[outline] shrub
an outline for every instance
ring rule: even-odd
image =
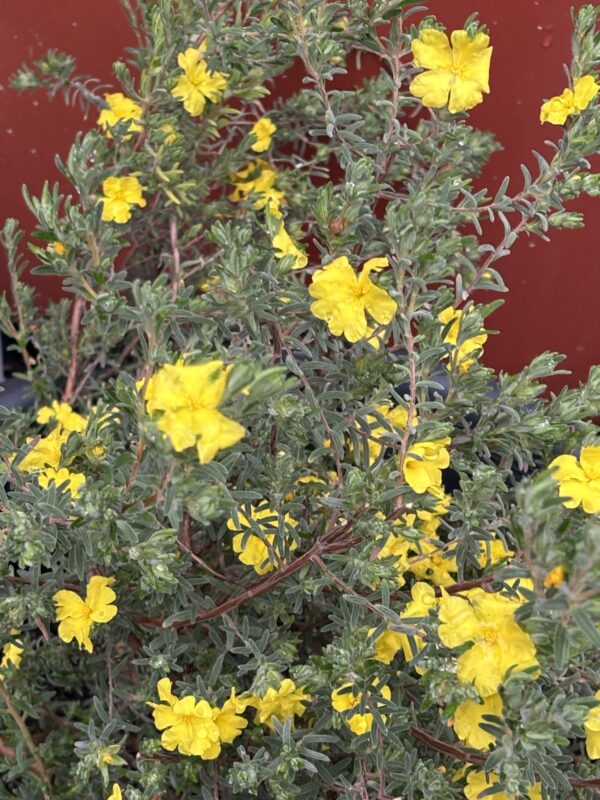
[[[491,135],[469,127],[466,111],[485,99],[490,53],[487,31],[473,15],[448,43],[442,24],[405,0],[215,3],[124,1],[138,42],[114,68],[118,84],[105,94],[93,79],[78,75],[72,57],[55,51],[15,75],[14,86],[63,95],[93,116],[58,168],[74,188],[65,196],[56,183],[26,201],[38,224],[31,244],[34,273],[61,277],[65,296],[42,309],[26,277],[17,223],[8,219],[2,232],[12,286],[0,309],[2,328],[22,357],[35,402],[30,409],[2,409],[1,608],[0,752],[4,797],[105,799],[324,798],[584,798],[600,788],[592,760],[600,756],[599,666],[600,490],[600,372],[595,367],[583,385],[549,396],[543,380],[557,372],[562,356],[545,352],[514,376],[485,367],[486,320],[499,303],[480,300],[505,289],[498,267],[518,238],[582,224],[564,203],[582,193],[598,194],[598,180],[587,159],[600,149],[597,70],[600,61],[599,8],[584,5],[574,17],[573,59],[565,91],[542,105],[542,121],[562,127],[562,137],[513,195],[506,180],[493,192],[476,186],[481,168],[497,146]],[[349,61],[362,56],[380,64],[377,76],[337,89]],[[268,93],[286,69],[304,77],[301,87],[287,101]]]

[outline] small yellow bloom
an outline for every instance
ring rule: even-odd
[[[249,133],[255,137],[255,142],[251,145],[251,149],[255,152],[264,152],[270,147],[272,136],[275,132],[277,128],[270,118],[266,116],[258,120],[252,127]]]
[[[24,651],[22,644],[19,640],[4,645],[2,658],[0,662],[0,668],[6,669],[11,665],[16,668],[20,666]],[[11,629],[11,635],[14,636],[18,635],[18,631],[15,629]]]
[[[231,689],[230,698],[226,700],[222,707],[214,709],[214,721],[219,731],[220,738],[223,743],[232,743],[241,733],[243,729],[247,727],[247,721],[241,715],[250,703],[248,699],[237,698],[235,689]]]
[[[409,561],[408,567],[417,579],[430,582],[435,586],[448,586],[455,582],[455,578],[458,568],[456,558],[452,555],[454,548],[441,549],[438,545],[427,539],[422,539],[416,545],[419,555]]]
[[[453,727],[460,740],[470,747],[481,750],[486,750],[496,741],[496,737],[481,728],[481,722],[485,723],[484,716],[502,716],[503,703],[499,694],[495,693],[478,702],[471,699],[467,699],[457,707],[454,716]]]
[[[370,437],[368,441],[368,450],[370,463],[374,462],[385,449],[386,445],[372,440],[387,436],[391,432],[396,433],[404,431],[408,423],[408,410],[400,405],[393,407],[388,403],[384,403],[376,406],[376,410],[379,416],[383,418],[387,424],[383,425],[380,423],[378,418],[373,415],[368,415],[365,420],[372,426],[370,432]],[[418,420],[414,413],[411,422],[411,427],[414,428],[418,425]]]
[[[220,733],[214,717],[220,713],[205,700],[198,701],[195,697],[189,696],[179,699],[173,694],[171,681],[167,678],[163,678],[156,684],[161,704],[148,703],[153,709],[153,716],[156,728],[162,732],[161,741],[164,748],[170,751],[178,750],[181,754],[199,756],[207,761],[218,757],[221,751]]]
[[[307,266],[308,259],[304,252],[296,245],[287,232],[282,222],[271,243],[275,249],[275,258],[280,259],[291,255],[294,259],[292,266],[293,269],[301,269]]]
[[[460,344],[456,353],[455,359],[459,372],[465,373],[472,367],[476,360],[483,350],[483,346],[487,340],[487,334],[483,333],[467,339]],[[457,345],[463,313],[463,311],[456,309],[451,306],[447,308],[438,315],[439,322],[444,326],[451,324],[445,337],[444,342],[453,346]]]
[[[360,705],[363,697],[363,693],[355,694],[351,691],[344,691],[350,688],[352,684],[346,683],[331,693],[331,699],[332,707],[338,712],[352,711]],[[355,735],[361,735],[367,733],[371,730],[373,722],[373,713],[367,712],[362,714],[355,713],[345,719],[348,726]],[[390,688],[386,685],[379,686],[376,681],[372,687],[377,693],[387,700],[391,700],[391,693]],[[378,702],[377,704],[378,708],[383,707],[384,703]],[[387,717],[381,714],[383,721],[386,721]]]
[[[40,424],[46,424],[51,422],[55,422],[62,428],[67,431],[74,432],[82,432],[86,429],[87,421],[83,416],[74,411],[70,405],[64,402],[52,401],[51,406],[44,406],[40,408],[36,417],[36,421]]]
[[[367,322],[367,312],[380,324],[389,324],[397,311],[397,304],[387,291],[376,286],[369,277],[372,271],[379,271],[390,264],[386,258],[374,258],[365,262],[360,274],[356,275],[346,256],[341,256],[316,272],[309,287],[309,293],[316,301],[311,304],[311,312],[319,319],[325,320],[333,336],[344,336],[349,342],[354,343],[371,335],[372,331]]]
[[[489,93],[489,74],[491,57],[493,48],[489,46],[489,35],[479,32],[472,39],[465,30],[454,30],[451,35],[451,45],[445,32],[434,29],[423,29],[418,39],[413,40],[412,45],[415,66],[426,70],[414,78],[409,88],[410,93],[422,100],[423,105],[430,108],[441,108],[447,105],[450,113],[456,113],[470,109],[483,102],[483,93]]]
[[[600,90],[600,87],[592,75],[586,75],[579,78],[575,83],[573,89],[566,88],[561,95],[553,97],[542,105],[540,115],[540,123],[549,123],[557,125],[564,125],[568,117],[577,116],[588,107]]]
[[[42,438],[34,445],[23,459],[18,465],[18,469],[22,472],[33,472],[48,468],[59,469],[62,452],[62,447],[71,433],[57,425],[47,436]]]
[[[176,131],[173,125],[167,123],[162,125],[160,130],[164,133],[164,141],[166,145],[171,145],[177,140],[178,136]]]
[[[114,782],[111,794],[107,798],[107,800],[122,800],[122,793],[120,788],[118,784]]]
[[[106,222],[114,221],[119,224],[124,224],[130,220],[132,206],[136,205],[142,207],[147,206],[142,194],[142,187],[137,177],[133,176],[111,176],[102,183],[103,195],[101,199],[103,205],[102,220]]]
[[[48,250],[52,250],[56,255],[63,256],[66,252],[66,248],[65,244],[58,240],[48,244],[47,247]]]
[[[118,122],[130,120],[128,128],[129,134],[125,139],[130,139],[132,134],[143,129],[139,122],[142,117],[142,107],[137,103],[121,93],[104,94],[104,99],[108,106],[102,110],[98,118],[97,123],[103,130],[108,138],[112,138],[111,128],[115,126]]]
[[[186,111],[192,116],[199,116],[203,111],[208,100],[215,104],[227,86],[227,74],[208,70],[206,61],[201,58],[201,53],[198,49],[188,48],[184,53],[180,53],[178,57],[178,63],[183,72],[176,85],[171,91],[172,96],[181,100]]]
[[[600,705],[598,705],[589,710],[584,722],[584,726],[586,734],[586,750],[588,757],[592,760],[596,760],[600,758]],[[595,693],[596,699],[600,700],[600,690]]]
[[[559,587],[565,580],[565,571],[563,565],[559,564],[552,569],[548,572],[544,579],[544,587],[546,588]]]
[[[568,508],[576,508],[581,504],[585,512],[597,515],[600,511],[600,446],[588,446],[581,449],[579,459],[572,455],[563,455],[556,458],[549,465],[553,479],[559,483],[559,496],[565,498],[563,505]]]
[[[116,579],[97,575],[92,577],[88,583],[85,600],[71,590],[61,590],[54,594],[53,600],[57,607],[56,616],[59,623],[58,634],[62,641],[69,643],[74,639],[89,653],[93,653],[93,645],[90,638],[92,624],[105,624],[114,618],[117,613],[117,606],[113,604],[117,594],[110,588]]]
[[[190,447],[196,446],[200,463],[204,464],[213,460],[219,451],[235,444],[245,435],[245,430],[241,425],[222,414],[218,409],[226,390],[228,370],[221,360],[214,360],[200,365],[164,365],[148,382],[145,395],[146,407],[149,414],[162,413],[157,424],[159,429],[167,435],[175,451],[180,452]]]
[[[498,775],[490,772],[487,776],[484,771],[472,770],[467,773],[467,784],[464,790],[465,797],[469,800],[479,800],[481,793],[498,783],[499,779]],[[529,800],[542,800],[541,787],[541,783],[537,783],[530,788],[528,794]],[[485,800],[515,800],[514,796],[510,796],[503,791],[500,791],[490,795],[486,795]]]
[[[460,682],[473,684],[482,698],[495,694],[508,671],[512,669],[517,672],[537,666],[536,649],[532,639],[514,620],[514,613],[521,606],[521,601],[476,589],[470,590],[464,597],[450,596],[442,588],[443,595],[439,602],[439,624],[438,634],[443,644],[450,648],[460,647],[468,643],[473,645],[459,656],[457,663],[457,674]]]
[[[280,514],[267,507],[258,509],[252,508],[250,512],[251,519],[258,523],[264,536],[265,541],[253,532],[244,532],[243,529],[251,529],[251,524],[245,513],[238,511],[239,527],[231,517],[227,523],[227,528],[232,531],[240,531],[233,538],[233,549],[239,556],[241,562],[254,568],[257,573],[262,575],[271,571],[275,568],[276,564],[273,559],[272,547],[276,538],[276,532],[268,532],[278,530]],[[288,527],[297,527],[297,522],[286,513],[283,520]],[[290,538],[288,548],[292,551],[297,548],[297,543]]]
[[[272,729],[272,718],[274,717],[283,723],[287,719],[296,716],[302,716],[306,710],[305,704],[310,701],[310,696],[305,692],[303,687],[296,687],[293,680],[287,678],[282,680],[278,689],[269,688],[261,698],[257,697],[251,698],[248,704],[256,707],[256,722],[267,726]]]
[[[51,482],[58,486],[67,483],[66,490],[71,493],[71,496],[75,499],[80,496],[80,487],[85,483],[86,477],[83,473],[74,473],[65,468],[57,470],[53,468],[48,468],[38,474],[38,480],[40,487],[47,489]]]
[[[441,439],[428,442],[418,442],[411,445],[403,463],[403,475],[408,485],[417,493],[421,494],[428,491],[433,491],[440,488],[442,481],[442,470],[448,467],[450,463],[450,457],[447,447],[452,442],[448,436]]]
[[[268,208],[271,213],[278,218],[283,217],[280,208],[285,198],[284,192],[276,188],[277,172],[269,163],[261,159],[252,162],[245,168],[233,174],[230,179],[234,186],[234,191],[229,195],[229,199],[235,203],[248,199],[252,194],[253,198],[253,208],[258,210]]]

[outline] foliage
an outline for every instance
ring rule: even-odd
[[[36,401],[32,409],[1,409],[0,565],[3,660],[0,684],[0,798],[205,799],[242,797],[443,800],[466,797],[581,799],[597,793],[599,654],[600,504],[597,417],[600,413],[600,370],[594,367],[583,385],[549,396],[543,380],[557,373],[562,356],[545,352],[514,376],[485,367],[485,326],[498,301],[474,303],[475,294],[507,291],[497,266],[521,236],[550,237],[552,229],[583,224],[565,203],[582,193],[600,193],[588,159],[600,150],[600,118],[594,88],[600,62],[599,7],[583,6],[575,15],[570,82],[589,76],[582,93],[558,96],[562,136],[512,195],[506,179],[494,192],[479,186],[478,175],[497,145],[490,134],[471,128],[455,91],[451,108],[425,109],[409,88],[429,63],[425,44],[416,67],[410,51],[432,34],[443,60],[442,89],[457,74],[439,22],[408,0],[194,2],[190,0],[125,0],[136,44],[116,66],[109,96],[66,55],[53,51],[15,75],[14,86],[76,101],[93,119],[58,167],[71,189],[48,183],[39,197],[24,194],[38,225],[29,246],[33,273],[59,277],[65,296],[44,307],[28,282],[17,223],[8,219],[2,233],[11,289],[0,305],[0,326],[19,352]],[[472,16],[454,43],[455,51],[473,41],[489,61],[485,28]],[[348,66],[368,60],[381,68],[374,78],[349,79]],[[289,100],[278,95],[285,72],[303,78]],[[485,69],[477,61],[475,102],[485,94]],[[540,102],[557,89],[540,86]],[[427,102],[426,79],[417,92]]]

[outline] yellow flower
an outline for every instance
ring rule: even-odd
[[[564,582],[565,578],[565,571],[563,565],[559,564],[552,569],[548,572],[544,579],[544,587],[547,588],[558,587]]]
[[[568,508],[576,508],[581,504],[585,512],[592,514],[600,513],[600,446],[588,446],[581,449],[579,459],[572,455],[563,455],[556,458],[549,464],[553,479],[559,483],[559,496],[566,498],[562,504]]]
[[[54,241],[47,245],[47,249],[53,251],[57,255],[61,256],[65,254],[66,248],[65,244],[60,241]]]
[[[499,778],[497,774],[493,773],[486,774],[484,771],[472,770],[467,775],[467,784],[464,790],[465,797],[469,800],[479,800],[481,793],[499,782]],[[529,800],[542,800],[541,788],[541,784],[537,783],[532,787],[530,787],[528,794]],[[515,800],[515,796],[506,794],[503,790],[490,795],[486,795],[485,800]]]
[[[486,721],[482,718],[487,715],[501,717],[503,706],[500,695],[496,693],[484,698],[480,703],[468,698],[457,707],[454,716],[453,727],[460,740],[470,747],[481,750],[486,750],[496,741],[496,737],[489,733],[479,726]]]
[[[55,469],[59,468],[61,457],[62,446],[67,440],[70,434],[69,431],[63,430],[58,425],[47,436],[40,439],[31,449],[18,465],[18,469],[23,472],[32,472],[50,467]]]
[[[397,575],[396,579],[399,586],[403,586],[405,582],[404,573],[409,570],[409,555],[413,548],[413,543],[407,540],[402,535],[398,535],[391,533],[386,539],[385,543],[377,553],[377,558],[382,559],[395,557],[395,567]],[[401,524],[399,519],[397,522]]]
[[[142,187],[136,176],[111,176],[102,183],[103,195],[101,199],[103,205],[102,220],[106,222],[114,221],[119,224],[123,224],[129,221],[131,217],[131,208],[135,205],[146,207],[146,201],[142,195]]]
[[[122,800],[122,793],[120,788],[118,784],[114,782],[111,794],[107,798],[107,800]]]
[[[586,750],[588,757],[592,760],[600,759],[600,705],[598,705],[588,711],[584,723],[586,735]],[[595,693],[595,698],[600,701],[600,690]]]
[[[410,446],[409,451],[403,461],[403,472],[406,482],[415,492],[420,494],[438,489],[441,485],[442,479],[442,469],[449,467],[450,459],[447,447],[452,441],[448,436],[441,439],[428,442],[419,442]]]
[[[131,138],[131,134],[141,130],[142,126],[137,121],[141,120],[142,116],[142,107],[137,103],[121,93],[114,93],[112,94],[104,94],[104,99],[108,106],[102,110],[98,118],[97,123],[103,130],[108,138],[112,138],[111,128],[121,121],[131,120],[128,129],[130,135],[124,137],[126,140]]]
[[[296,245],[287,232],[282,223],[272,240],[272,244],[275,249],[275,258],[280,259],[290,255],[294,258],[293,269],[301,269],[307,266],[308,259],[304,252]]]
[[[176,131],[173,125],[167,123],[162,125],[160,129],[164,135],[164,141],[167,146],[173,144],[177,140],[178,136]]]
[[[229,199],[235,203],[244,200],[253,195],[253,208],[258,209],[268,208],[271,213],[279,219],[282,215],[280,207],[285,197],[284,193],[275,187],[278,172],[267,162],[259,158],[245,168],[233,174],[230,179],[234,185],[234,191],[229,195]]]
[[[375,660],[388,664],[392,661],[398,651],[402,649],[405,660],[410,662],[414,656],[409,637],[406,633],[387,629],[374,643]],[[427,618],[431,610],[435,608],[438,601],[433,587],[427,583],[417,581],[411,589],[411,599],[399,616],[403,619],[411,620],[421,618]],[[426,645],[422,637],[416,635],[412,637],[417,652]]]
[[[480,554],[478,561],[481,567],[484,568],[495,565],[504,560],[506,560],[514,555],[514,551],[508,549],[500,539],[496,539],[492,541],[480,541]]]
[[[363,693],[355,694],[351,691],[345,691],[353,685],[347,682],[331,693],[331,699],[332,707],[338,712],[352,711],[360,705],[363,697]],[[361,714],[355,713],[345,719],[348,726],[355,735],[360,735],[370,732],[373,722],[373,715],[369,712]],[[377,680],[373,685],[373,689],[380,695],[387,700],[391,700],[391,691],[387,685],[379,686]],[[378,708],[385,705],[379,701],[377,704]],[[384,722],[387,718],[385,715],[381,715]]]
[[[458,571],[458,566],[455,557],[446,557],[454,551],[454,547],[444,550],[438,545],[426,539],[422,539],[416,545],[420,555],[410,560],[408,568],[419,580],[427,581],[436,586],[448,586],[455,582],[455,576]]]
[[[11,663],[15,668],[19,668],[24,651],[24,649],[20,641],[16,640],[15,642],[10,642],[4,646],[2,658],[0,662],[0,668],[7,669]],[[17,629],[11,629],[10,633],[13,636],[19,635]]]
[[[219,731],[220,740],[224,743],[232,743],[241,733],[248,723],[240,714],[244,712],[249,704],[249,700],[236,697],[236,691],[232,687],[229,699],[225,701],[222,707],[214,710],[214,721]]]
[[[165,365],[148,381],[145,397],[147,413],[163,412],[157,424],[159,429],[167,435],[175,451],[179,452],[196,445],[200,463],[204,464],[213,460],[219,451],[235,444],[245,435],[245,429],[238,423],[223,415],[218,409],[226,389],[228,370],[220,360],[215,360],[199,365]]]
[[[211,707],[206,700],[197,701],[192,695],[179,699],[173,694],[171,681],[167,678],[163,678],[156,684],[161,704],[148,703],[153,709],[154,726],[162,732],[161,741],[164,748],[170,751],[178,750],[182,755],[195,755],[207,760],[217,758],[221,751],[219,729],[214,718],[219,712]]]
[[[91,578],[87,585],[86,597],[83,599],[73,591],[61,590],[54,594],[53,600],[57,607],[56,612],[56,618],[59,623],[58,634],[62,641],[69,643],[74,639],[89,653],[93,653],[93,645],[90,638],[92,623],[105,624],[114,618],[118,609],[113,603],[116,598],[115,592],[109,587],[115,582],[114,578],[100,576],[96,575]]]
[[[483,333],[467,339],[460,344],[456,353],[455,359],[459,372],[464,373],[468,371],[474,364],[477,356],[481,354],[484,345],[487,340],[487,334]],[[443,341],[456,347],[458,341],[461,323],[464,311],[456,309],[451,306],[447,308],[438,315],[438,321],[444,326],[451,325]]]
[[[274,717],[283,723],[287,719],[303,715],[306,709],[305,704],[310,701],[310,695],[306,694],[303,687],[296,687],[293,680],[287,678],[282,680],[278,689],[269,688],[262,697],[251,698],[248,704],[255,706],[256,710],[256,722],[267,726],[272,729],[272,718]]]
[[[38,479],[39,485],[43,488],[47,488],[53,482],[57,487],[67,482],[66,491],[69,491],[74,499],[78,498],[80,494],[79,489],[85,483],[86,477],[83,473],[71,473],[68,469],[64,468],[57,470],[53,468],[48,468],[38,474]]]
[[[341,256],[316,272],[309,287],[309,294],[316,300],[311,305],[311,311],[319,319],[325,320],[333,336],[344,336],[350,342],[356,342],[371,335],[372,330],[367,323],[367,312],[380,324],[387,324],[393,319],[398,306],[387,291],[376,286],[369,277],[371,271],[379,271],[390,264],[386,258],[374,258],[365,262],[360,275],[356,275],[346,256]]]
[[[233,551],[238,553],[241,562],[254,568],[257,573],[262,575],[271,571],[275,568],[276,564],[273,559],[272,547],[276,538],[276,532],[268,533],[269,530],[278,531],[280,515],[275,511],[267,507],[258,509],[252,508],[250,512],[251,519],[258,523],[266,542],[253,532],[238,532],[233,538]],[[251,523],[245,513],[238,511],[239,527],[231,517],[227,523],[227,528],[232,531],[240,531],[240,528],[251,529]],[[297,522],[287,514],[282,518],[286,526],[297,527]],[[293,551],[298,547],[294,539],[289,539],[289,549]]]
[[[489,46],[489,37],[483,33],[477,33],[472,39],[465,30],[454,30],[451,35],[452,47],[445,32],[434,29],[423,29],[418,39],[413,40],[412,45],[415,66],[427,70],[415,77],[409,87],[411,93],[422,100],[423,105],[430,108],[440,108],[447,105],[450,113],[456,113],[470,109],[483,102],[483,93],[489,93],[489,78],[490,62],[493,48]]]
[[[557,125],[564,125],[568,117],[578,115],[587,108],[600,90],[600,87],[592,75],[586,75],[579,78],[575,83],[573,89],[566,88],[561,95],[552,97],[542,105],[540,115],[540,123],[549,123]]]
[[[258,120],[252,127],[249,133],[255,137],[255,142],[251,145],[251,149],[255,152],[264,152],[270,147],[272,136],[275,132],[277,128],[270,118],[266,116]]]
[[[185,109],[192,116],[199,116],[204,110],[207,100],[214,103],[218,100],[220,95],[227,86],[227,74],[208,70],[206,62],[201,57],[201,53],[198,49],[188,48],[184,53],[180,53],[178,57],[178,63],[183,72],[176,85],[171,91],[172,96],[181,100]]]
[[[522,602],[496,594],[487,593],[481,589],[474,589],[466,593],[466,597],[450,596],[442,590],[443,595],[439,603],[439,616],[440,622],[438,633],[443,644],[450,648],[460,647],[468,643],[473,645],[460,655],[457,662],[457,676],[462,683],[473,683],[481,697],[487,697],[495,693],[509,670],[521,671],[537,665],[536,650],[532,639],[514,620],[514,614]]]
[[[36,419],[39,424],[46,424],[50,422],[55,422],[62,428],[67,431],[82,432],[86,429],[87,424],[87,420],[82,416],[73,410],[69,404],[53,400],[50,406],[44,406],[39,409]]]
[[[400,405],[393,407],[388,403],[384,403],[376,406],[376,410],[379,416],[384,419],[387,425],[382,425],[374,415],[369,415],[365,418],[371,427],[368,443],[368,447],[370,463],[376,460],[385,449],[386,445],[372,440],[387,436],[391,432],[400,432],[404,431],[408,423],[408,410]],[[418,424],[418,420],[414,413],[410,424],[414,429]]]

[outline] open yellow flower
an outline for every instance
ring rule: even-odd
[[[258,574],[265,574],[273,570],[276,565],[273,559],[272,549],[270,550],[266,543],[272,547],[276,538],[276,532],[268,532],[278,530],[280,514],[267,507],[257,509],[253,507],[250,512],[251,519],[258,523],[264,536],[265,542],[257,534],[242,530],[251,528],[251,524],[245,513],[238,511],[239,527],[231,517],[227,523],[227,528],[232,531],[239,531],[233,538],[233,550],[238,554],[242,563],[253,567]],[[287,514],[283,517],[286,526],[297,527],[297,522]],[[293,551],[298,547],[294,539],[289,539],[289,549]]]
[[[331,699],[332,707],[338,712],[352,711],[359,706],[363,697],[363,693],[354,694],[352,691],[345,691],[353,685],[346,683],[331,693]],[[364,713],[355,713],[345,719],[348,726],[355,735],[361,735],[367,733],[371,730],[374,718],[372,713],[368,712]],[[391,700],[391,693],[390,688],[386,685],[379,686],[377,682],[373,684],[373,688],[377,693],[387,700]],[[385,721],[388,718],[383,714],[381,718]],[[378,707],[383,707],[383,703],[378,702]]]
[[[272,239],[272,244],[275,249],[275,258],[280,259],[291,255],[294,259],[292,266],[293,269],[301,269],[307,266],[308,259],[305,253],[296,245],[287,232],[283,224],[281,224],[278,231]]]
[[[163,678],[156,684],[161,704],[149,703],[153,709],[153,717],[156,728],[162,732],[161,741],[164,748],[170,751],[178,750],[182,755],[193,755],[208,760],[218,757],[221,751],[220,732],[215,720],[215,711],[206,700],[197,700],[192,695],[179,699],[173,694],[171,681],[167,678]]]
[[[569,88],[565,89],[561,95],[552,97],[542,105],[540,113],[540,122],[563,126],[570,116],[577,116],[588,107],[600,90],[600,87],[592,75],[581,76],[575,83],[573,89]]]
[[[493,773],[486,774],[483,770],[470,770],[467,775],[467,784],[464,790],[465,797],[469,800],[479,800],[481,793],[493,786],[499,782],[499,778],[497,774]],[[499,791],[490,795],[486,795],[485,800],[515,800],[515,796],[506,794],[504,791]],[[541,788],[541,784],[537,783],[530,788],[528,794],[529,800],[542,800]]]
[[[117,606],[113,604],[117,594],[109,587],[115,582],[114,578],[95,575],[88,582],[85,600],[71,590],[61,590],[54,594],[53,600],[57,607],[56,612],[56,618],[59,623],[58,634],[62,641],[69,643],[74,639],[89,653],[93,653],[93,645],[90,638],[90,632],[93,624],[105,624],[114,618],[117,613]]]
[[[47,436],[40,439],[30,450],[18,465],[18,469],[22,472],[34,472],[48,468],[58,469],[60,464],[62,453],[62,447],[70,435],[69,431],[61,429],[58,425]]]
[[[68,403],[56,401],[52,401],[51,406],[44,406],[39,409],[36,417],[36,421],[41,424],[45,424],[54,422],[66,431],[81,432],[85,431],[87,424],[86,418],[74,411]]]
[[[427,28],[421,31],[418,39],[413,40],[412,45],[415,66],[426,70],[414,78],[409,87],[411,93],[422,100],[423,105],[430,108],[441,108],[447,105],[450,113],[456,113],[470,109],[483,102],[483,93],[489,93],[489,74],[491,57],[493,48],[489,46],[489,36],[481,32],[471,38],[465,30],[454,30],[451,35],[451,45],[446,34],[439,30]]]
[[[216,103],[227,85],[227,75],[220,72],[208,70],[206,61],[202,60],[200,50],[193,48],[188,48],[185,52],[178,54],[178,63],[183,72],[176,85],[171,91],[172,96],[181,100],[186,111],[192,116],[198,116],[203,112],[207,101]]]
[[[584,725],[586,736],[586,750],[588,757],[592,760],[596,760],[600,758],[600,704],[589,710],[585,718]],[[600,690],[595,693],[596,699],[600,700]]]
[[[101,199],[103,205],[102,220],[106,222],[114,221],[119,224],[123,224],[129,221],[132,215],[132,207],[136,205],[142,207],[147,206],[142,194],[142,187],[137,177],[133,176],[112,176],[103,181],[102,186],[103,195]]]
[[[147,383],[145,397],[147,411],[151,414],[162,412],[157,424],[159,429],[167,435],[175,451],[180,452],[190,447],[196,446],[200,463],[204,464],[213,460],[219,451],[235,444],[245,435],[245,430],[241,425],[222,414],[218,409],[226,390],[228,370],[220,359],[197,365],[166,365],[156,372]]]
[[[278,689],[270,687],[262,697],[251,698],[248,704],[256,707],[256,722],[272,728],[272,718],[274,717],[283,723],[286,719],[301,716],[306,712],[306,703],[310,701],[310,696],[305,692],[303,687],[297,687],[293,680],[287,678],[282,680]]]
[[[309,287],[309,294],[316,300],[311,305],[311,312],[319,319],[325,320],[333,336],[344,336],[349,342],[354,343],[371,335],[372,331],[367,322],[367,313],[379,324],[388,324],[393,318],[397,309],[397,304],[387,291],[376,286],[370,279],[370,273],[387,267],[389,263],[387,258],[374,258],[365,262],[360,274],[356,275],[346,256],[341,256],[316,272]]]
[[[388,629],[374,642],[375,660],[388,664],[392,661],[398,651],[402,649],[405,660],[410,662],[416,654],[413,650],[409,636],[404,632]],[[435,609],[438,603],[434,589],[430,584],[423,582],[416,582],[411,589],[411,600],[407,603],[405,609],[398,615],[403,619],[410,620],[429,617],[430,611]],[[420,636],[415,634],[412,638],[417,654],[425,645],[425,640]]]
[[[421,494],[428,491],[436,491],[442,484],[442,470],[448,467],[450,463],[450,457],[447,447],[452,442],[448,436],[441,439],[427,442],[418,442],[411,445],[403,461],[403,475],[408,485],[417,493]]]
[[[250,702],[249,698],[244,699],[236,697],[236,690],[232,688],[230,696],[221,707],[214,710],[214,721],[219,731],[220,738],[223,743],[232,743],[241,733],[243,729],[247,727],[247,720],[240,716],[246,709]]]
[[[278,128],[276,126],[269,117],[265,116],[260,119],[254,124],[250,130],[250,134],[254,136],[255,140],[251,147],[254,152],[263,152],[267,150],[271,143],[272,136]]]
[[[460,740],[470,747],[481,750],[486,750],[496,741],[496,737],[481,728],[481,723],[485,721],[483,716],[501,716],[503,707],[502,700],[499,694],[495,693],[478,702],[468,698],[456,708],[453,721],[453,728]]]
[[[509,670],[521,671],[537,666],[536,649],[531,637],[514,621],[514,614],[522,602],[497,594],[491,594],[479,589],[470,590],[465,597],[449,596],[442,588],[443,595],[439,602],[439,626],[438,633],[441,641],[449,648],[460,647],[470,642],[472,646],[460,655],[457,662],[457,676],[462,683],[473,683],[480,696],[484,698],[496,693]]]
[[[258,159],[232,175],[230,179],[234,185],[234,191],[229,195],[229,199],[235,203],[245,200],[252,195],[253,199],[253,208],[259,210],[267,207],[274,216],[281,218],[282,214],[280,208],[285,198],[284,192],[276,188],[275,184],[277,179],[278,173],[270,164],[262,159]]]
[[[585,512],[592,514],[600,513],[600,446],[588,446],[582,448],[579,458],[572,455],[562,455],[556,458],[550,463],[549,468],[552,472],[552,476],[559,485],[559,495],[564,498],[563,505],[568,508],[575,508],[581,505]]]
[[[79,488],[85,483],[86,477],[83,473],[74,473],[65,468],[57,470],[53,468],[48,468],[38,473],[38,479],[39,485],[43,488],[47,488],[51,483],[55,483],[56,487],[66,483],[66,489],[75,500],[80,494]]]
[[[102,110],[97,120],[97,124],[102,128],[108,138],[112,138],[112,134],[110,128],[115,126],[118,122],[130,120],[128,128],[129,134],[125,139],[130,139],[132,134],[143,129],[139,121],[142,117],[142,107],[137,103],[121,93],[113,93],[111,94],[104,94],[104,99],[108,107]]]
[[[484,345],[488,338],[486,333],[482,333],[467,339],[460,344],[456,353],[455,360],[459,372],[464,373],[468,371],[476,361],[476,357],[481,354]],[[438,316],[439,322],[444,326],[451,324],[444,339],[445,343],[457,346],[461,323],[463,316],[463,311],[450,306],[442,311]]]
[[[423,539],[415,544],[416,556],[409,561],[408,568],[417,579],[430,582],[435,586],[448,586],[455,582],[455,578],[458,568],[456,558],[451,554],[455,551],[454,547],[443,549],[437,544],[427,539]]]

